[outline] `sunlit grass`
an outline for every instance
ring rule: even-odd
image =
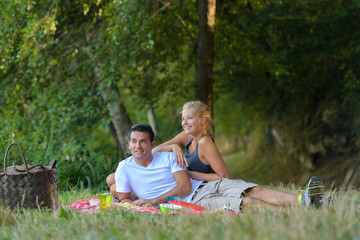
[[[0,239],[208,239],[330,239],[360,239],[360,196],[358,190],[349,190],[345,192],[326,193],[333,195],[333,206],[319,209],[299,207],[283,208],[275,211],[269,210],[261,211],[254,209],[245,210],[243,215],[231,216],[221,213],[214,215],[197,216],[187,215],[183,216],[177,215],[170,216],[166,215],[152,215],[144,213],[135,213],[113,209],[108,210],[97,213],[80,213],[72,211],[65,211],[27,210],[16,212],[12,212],[8,210],[0,210]],[[61,193],[59,203],[66,205],[76,200],[90,198],[96,194],[86,190],[81,192],[75,191]],[[291,187],[278,186],[278,188],[292,192],[297,190]]]

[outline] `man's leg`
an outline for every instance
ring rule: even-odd
[[[109,175],[106,180],[107,183],[110,188],[110,193],[114,196],[118,197],[116,191],[115,177],[115,173],[113,173]]]
[[[278,207],[269,203],[266,202],[259,199],[254,198],[250,197],[244,197],[241,203],[240,207],[241,209],[246,207],[247,208],[251,207],[261,209],[261,210],[270,208],[271,209],[277,209]]]
[[[271,189],[259,186],[255,186],[255,187],[248,189],[245,191],[245,195],[248,197],[254,198],[275,206],[289,206],[297,204],[297,201],[298,195],[293,194],[285,192],[278,190]]]
[[[116,184],[114,184],[110,187],[110,191],[111,195],[116,196],[114,197],[119,197],[117,192],[116,191]]]

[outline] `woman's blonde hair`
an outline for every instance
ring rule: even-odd
[[[201,118],[205,118],[205,122],[203,126],[204,129],[206,133],[212,134],[212,121],[209,110],[207,105],[200,101],[189,101],[184,104],[182,110],[183,111],[187,109],[193,109],[196,114]]]

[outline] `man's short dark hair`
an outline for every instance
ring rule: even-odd
[[[129,136],[129,141],[131,137],[131,133],[134,131],[145,132],[149,133],[150,141],[153,142],[154,140],[154,133],[151,126],[146,124],[137,124],[133,125],[130,131]]]

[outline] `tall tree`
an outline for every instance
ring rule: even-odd
[[[117,86],[113,83],[107,88],[106,83],[100,82],[101,95],[106,103],[107,101],[107,105],[111,118],[111,124],[113,127],[115,135],[115,141],[118,145],[118,146],[122,151],[124,158],[131,154],[127,144],[127,139],[126,137],[128,133],[131,126],[131,122],[122,97]]]
[[[215,15],[216,11],[216,0],[197,0],[198,16],[199,16],[198,25],[198,35],[196,48],[195,81],[195,90],[196,98],[202,101],[207,104],[212,114],[213,110],[213,89],[214,79],[213,70],[214,48]]]

